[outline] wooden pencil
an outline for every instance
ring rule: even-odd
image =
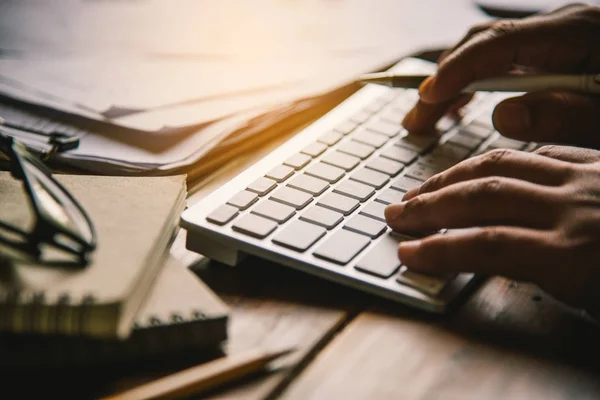
[[[200,393],[226,383],[235,381],[263,369],[272,361],[294,351],[294,349],[288,349],[272,351],[260,349],[254,349],[245,353],[223,357],[161,378],[115,395],[105,398],[105,400],[130,400],[167,398],[172,399]]]

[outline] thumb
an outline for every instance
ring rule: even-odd
[[[524,141],[547,142],[570,144],[599,148],[600,144],[600,120],[597,116],[600,112],[600,97],[575,93],[543,91],[545,92],[532,92],[519,97],[507,99],[497,105],[493,114],[493,122],[495,127],[502,135]]]

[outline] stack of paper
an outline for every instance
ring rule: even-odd
[[[81,143],[77,150],[56,156],[56,161],[95,172],[110,174],[163,174],[198,163],[219,148],[230,148],[240,141],[255,138],[268,128],[299,115],[315,116],[315,111],[326,109],[350,94],[359,75],[385,68],[414,51],[448,46],[460,38],[470,25],[487,19],[467,0],[423,0],[416,2],[391,0],[293,3],[269,0],[251,2],[182,0],[175,3],[168,0],[147,0],[143,2],[87,2],[64,0],[51,3],[24,0],[4,5],[0,18],[5,34],[0,35],[0,92],[6,99],[61,112],[51,117],[71,121],[76,115]],[[40,122],[35,127],[56,126],[51,123]]]

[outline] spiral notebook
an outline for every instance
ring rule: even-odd
[[[0,369],[11,369],[89,367],[112,365],[128,363],[142,363],[203,353],[218,352],[228,336],[227,326],[229,318],[229,308],[203,281],[173,258],[169,258],[153,286],[147,300],[143,305],[135,319],[130,336],[124,340],[117,340],[74,338],[60,336],[5,334],[0,335]]]
[[[88,266],[82,269],[53,267],[22,263],[0,268],[0,331],[18,333],[56,334],[102,338],[126,338],[131,332],[133,320],[164,263],[167,248],[174,235],[187,194],[185,175],[162,177],[127,177],[71,175],[55,175],[56,179],[62,183],[84,207],[94,223],[97,234],[97,247]],[[23,229],[34,222],[22,185],[7,172],[0,172],[0,219]]]

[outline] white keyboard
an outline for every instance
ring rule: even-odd
[[[507,148],[527,150],[532,144],[510,140],[499,136],[491,124],[491,111],[500,98],[496,93],[478,94],[469,105],[467,114],[461,121],[450,126],[439,138],[409,138],[401,126],[402,119],[418,98],[416,91],[368,85],[356,93],[266,157],[183,213],[181,224],[188,232],[186,245],[189,249],[226,264],[235,265],[247,254],[263,258],[431,312],[443,312],[476,279],[473,274],[435,277],[414,273],[402,265],[397,252],[398,243],[409,238],[393,231],[385,224],[384,209],[388,204],[400,202],[404,193],[439,172],[464,159],[493,148]],[[409,57],[394,67],[395,71],[410,73],[431,73],[434,64]]]

